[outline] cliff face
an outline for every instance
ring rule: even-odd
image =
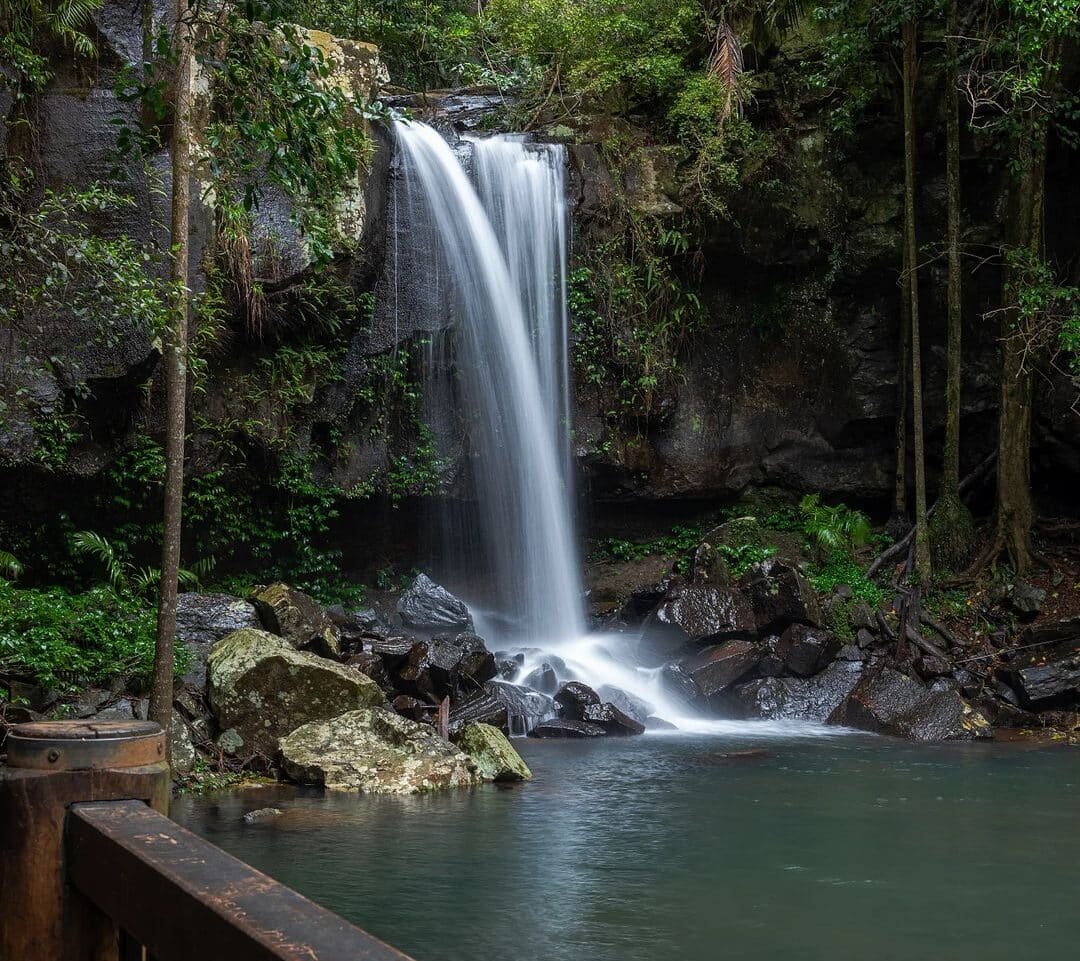
[[[704,318],[680,350],[679,373],[649,421],[633,432],[612,427],[605,395],[582,380],[575,389],[577,453],[588,495],[597,501],[726,498],[757,484],[884,503],[893,485],[902,193],[900,134],[891,105],[882,103],[854,141],[836,145],[826,133],[823,107],[773,94],[760,98],[760,121],[788,131],[782,182],[748,188],[730,197],[730,217],[711,232],[698,258]],[[452,318],[427,277],[394,277],[391,240],[416,228],[398,217],[391,143],[377,131],[379,148],[341,211],[353,244],[330,271],[313,271],[285,200],[270,192],[255,217],[251,268],[280,303],[281,322],[269,333],[252,332],[230,300],[223,321],[230,335],[218,341],[194,404],[193,471],[213,469],[223,436],[245,447],[248,483],[265,483],[267,460],[293,450],[313,459],[317,481],[345,491],[398,497],[424,493],[436,472],[453,494],[465,444],[453,417],[428,420],[449,456],[430,462],[418,390],[421,344],[452,330]],[[108,467],[139,433],[155,434],[158,347],[147,333],[132,326],[101,344],[90,318],[52,318],[3,355],[0,469],[15,496],[4,512],[54,512],[56,497],[104,485]],[[161,244],[167,217],[168,155],[160,153],[147,166],[116,162],[114,116],[132,114],[111,92],[118,70],[138,57],[138,34],[126,9],[108,3],[99,17],[102,56],[87,70],[62,69],[38,103],[37,164],[45,187],[110,182],[136,199],[121,219],[103,219],[98,229]],[[920,141],[922,294],[930,456],[935,462],[942,434],[944,372],[944,124],[927,120]],[[666,187],[662,149],[644,152],[634,169],[616,174],[603,162],[596,136],[577,130],[569,152],[577,251],[610,230],[604,197],[614,188],[626,192],[636,206],[675,224],[684,213]],[[999,303],[1001,275],[987,265],[965,276],[964,462],[971,467],[992,449],[996,427],[997,320],[984,315]],[[1034,440],[1036,485],[1052,493],[1080,479],[1080,421],[1075,380],[1054,373],[1042,385]],[[1005,164],[982,143],[964,143],[965,230],[972,251],[988,251],[1002,241],[1007,196]],[[1080,200],[1069,188],[1078,172],[1076,157],[1055,148],[1050,173],[1051,248],[1063,256],[1077,247]],[[339,81],[368,98],[386,78],[374,48],[311,35],[327,52]],[[36,455],[53,412],[76,410],[81,428],[62,463],[45,466]],[[193,288],[203,290],[214,253],[214,210],[204,203],[195,219]],[[302,347],[316,359],[294,365],[287,399],[274,382],[281,352]],[[448,104],[468,124],[485,108],[481,97]],[[933,119],[939,98],[930,90],[920,113]],[[323,282],[338,284],[329,301]]]

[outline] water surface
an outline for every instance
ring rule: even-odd
[[[774,736],[697,737],[680,734],[591,742],[518,742],[536,777],[528,784],[414,798],[370,798],[273,787],[175,802],[174,817],[227,850],[424,961],[471,961],[509,957],[524,961],[713,961],[724,959],[1026,959],[1074,957],[1080,941],[1080,752],[1070,749],[991,745],[918,746],[863,736],[793,738]],[[286,812],[270,822],[244,824],[241,814],[272,803]],[[732,758],[745,749],[766,753]]]

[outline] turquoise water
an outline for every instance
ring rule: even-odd
[[[527,784],[413,798],[371,798],[278,788],[255,789],[213,798],[180,798],[172,816],[217,844],[424,961],[472,961],[508,957],[528,961],[717,961],[721,959],[1045,959],[1076,957],[1080,944],[1080,750],[1002,745],[919,746],[854,735],[823,738],[690,737],[677,734],[584,742],[518,742],[536,777]],[[241,814],[271,804],[285,809],[277,819],[248,825]]]

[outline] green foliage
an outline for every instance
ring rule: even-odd
[[[845,585],[851,588],[854,597],[863,599],[875,607],[881,603],[887,595],[886,590],[867,578],[865,570],[850,554],[842,551],[835,551],[826,555],[821,562],[810,566],[807,576],[814,588],[823,596],[827,596],[835,591],[838,586]]]
[[[52,74],[45,52],[52,45],[58,42],[78,57],[92,57],[96,51],[91,35],[92,27],[91,16],[101,5],[102,0],[6,0],[0,7],[0,63],[13,72],[16,99],[20,99],[29,92],[42,90]]]
[[[16,580],[20,577],[24,570],[23,565],[15,555],[5,550],[0,550],[0,579],[12,581]]]
[[[19,589],[0,579],[0,672],[29,677],[43,686],[66,691],[88,684],[101,684],[116,676],[142,683],[149,678],[153,661],[156,616],[152,604],[142,597],[101,585],[77,595],[58,587],[43,589]],[[186,651],[178,651],[176,674],[185,672],[191,659]]]
[[[107,538],[93,531],[78,531],[71,536],[71,550],[77,556],[88,556],[97,560],[103,568],[110,587],[116,592],[130,592],[136,595],[150,596],[157,590],[160,580],[160,569],[147,566],[138,568],[121,558],[116,548]],[[181,568],[178,573],[179,585],[186,589],[198,589],[201,579],[212,571],[214,563],[210,557],[199,561],[190,569]]]
[[[718,553],[725,559],[732,574],[736,577],[741,577],[754,564],[762,562],[776,555],[777,549],[774,545],[749,542],[748,543],[722,544],[717,546]]]
[[[600,542],[594,556],[622,561],[637,560],[653,555],[673,556],[685,553],[694,549],[700,541],[703,532],[701,526],[692,526],[676,525],[666,534],[649,539],[636,541],[619,538],[608,538]]]
[[[809,494],[800,501],[799,509],[805,534],[822,552],[829,553],[835,552],[851,554],[856,549],[866,544],[871,532],[870,522],[866,515],[843,504],[832,506],[821,504],[820,494]]]

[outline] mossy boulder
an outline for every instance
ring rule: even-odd
[[[305,724],[281,739],[280,746],[284,772],[289,778],[299,783],[319,785],[330,789],[353,790],[369,794],[412,794],[448,788],[474,785],[481,780],[476,763],[459,748],[439,737],[430,726],[410,720],[382,707],[347,712],[333,719]]]
[[[530,769],[502,732],[487,723],[469,723],[451,737],[452,741],[475,761],[479,776],[485,780],[500,782],[528,780],[532,777]]]
[[[306,594],[279,581],[263,589],[251,598],[264,626],[271,632],[285,638],[295,649],[310,648],[324,657],[339,658],[341,653],[339,628],[335,625],[328,613]]]
[[[210,704],[220,728],[234,731],[243,740],[243,753],[260,753],[270,757],[276,752],[278,739],[308,722],[327,719],[361,708],[385,704],[385,696],[376,683],[364,674],[311,653],[296,650],[287,640],[264,631],[244,629],[228,635],[216,644],[208,660],[209,696]]]

